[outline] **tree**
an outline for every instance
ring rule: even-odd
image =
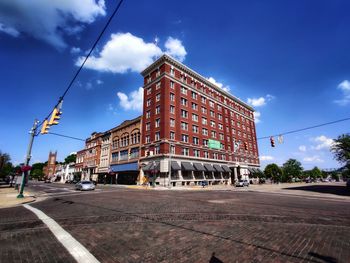
[[[295,159],[289,159],[284,163],[282,168],[283,172],[283,181],[291,182],[292,180],[292,178],[297,178],[301,179],[303,169],[300,162]]]
[[[334,154],[334,158],[339,162],[349,169],[350,169],[350,134],[343,134],[339,136],[338,137],[338,138],[334,140],[334,142],[331,148],[331,150]]]
[[[322,178],[322,171],[316,166],[311,170],[312,174],[312,175],[314,179],[321,178]]]
[[[267,165],[264,170],[265,177],[269,179],[271,179],[275,182],[280,182],[282,177],[282,171],[280,167],[276,164],[272,163],[272,164]]]
[[[8,175],[8,169],[12,167],[12,165],[10,162],[11,159],[9,154],[5,153],[2,153],[0,150],[0,176],[3,177]],[[9,165],[10,163],[11,165]]]
[[[68,155],[65,159],[64,164],[75,163],[76,161],[76,154],[72,154]]]

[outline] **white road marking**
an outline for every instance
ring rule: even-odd
[[[78,263],[97,263],[99,262],[88,250],[66,231],[55,221],[40,210],[31,206],[25,203],[23,206],[34,213],[38,218],[44,222],[58,240],[67,250],[74,258]]]

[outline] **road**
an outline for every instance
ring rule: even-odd
[[[300,196],[280,195],[269,193],[238,191],[209,191],[205,190],[177,191],[136,190],[123,188],[103,187],[93,192],[76,193],[71,185],[39,184],[32,187],[49,197],[44,201],[33,203],[32,207],[39,209],[54,220],[101,262],[277,262],[348,262],[350,255],[350,202],[345,200],[309,199]],[[75,262],[74,258],[67,251],[42,221],[26,208],[21,206],[12,208],[0,209],[0,262]]]

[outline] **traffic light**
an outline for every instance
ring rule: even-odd
[[[275,142],[273,137],[270,137],[270,139],[271,147],[275,147]]]
[[[51,116],[49,123],[49,125],[57,125],[58,123],[59,118],[60,120],[60,116],[62,113],[59,108],[54,108],[54,109]]]
[[[248,143],[246,142],[245,141],[244,146],[245,150],[248,150]]]
[[[49,131],[50,126],[48,122],[48,120],[45,120],[42,126],[41,130],[41,134],[47,134]]]

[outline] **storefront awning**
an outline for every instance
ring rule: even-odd
[[[206,170],[202,164],[200,163],[193,163],[193,165],[197,172],[198,171],[206,171]]]
[[[247,167],[249,168],[247,168],[248,170],[251,174],[255,173],[255,171],[251,168]]]
[[[114,172],[132,171],[138,171],[138,163],[136,162],[132,162],[134,163],[129,163],[121,164],[111,165],[111,171]]]
[[[221,166],[225,172],[231,172],[231,169],[226,165],[221,165]]]
[[[176,161],[172,161],[171,164],[171,169],[175,171],[181,170],[181,168],[177,162]]]
[[[205,169],[210,172],[214,172],[216,170],[211,166],[213,165],[208,164],[204,164]]]
[[[219,172],[224,172],[223,168],[219,165],[215,164],[213,166],[216,171]]]
[[[187,162],[181,162],[181,163],[183,170],[188,171],[195,171],[195,169],[191,163]]]
[[[159,171],[160,165],[160,163],[158,162],[149,162],[149,163],[141,169],[144,171]]]

